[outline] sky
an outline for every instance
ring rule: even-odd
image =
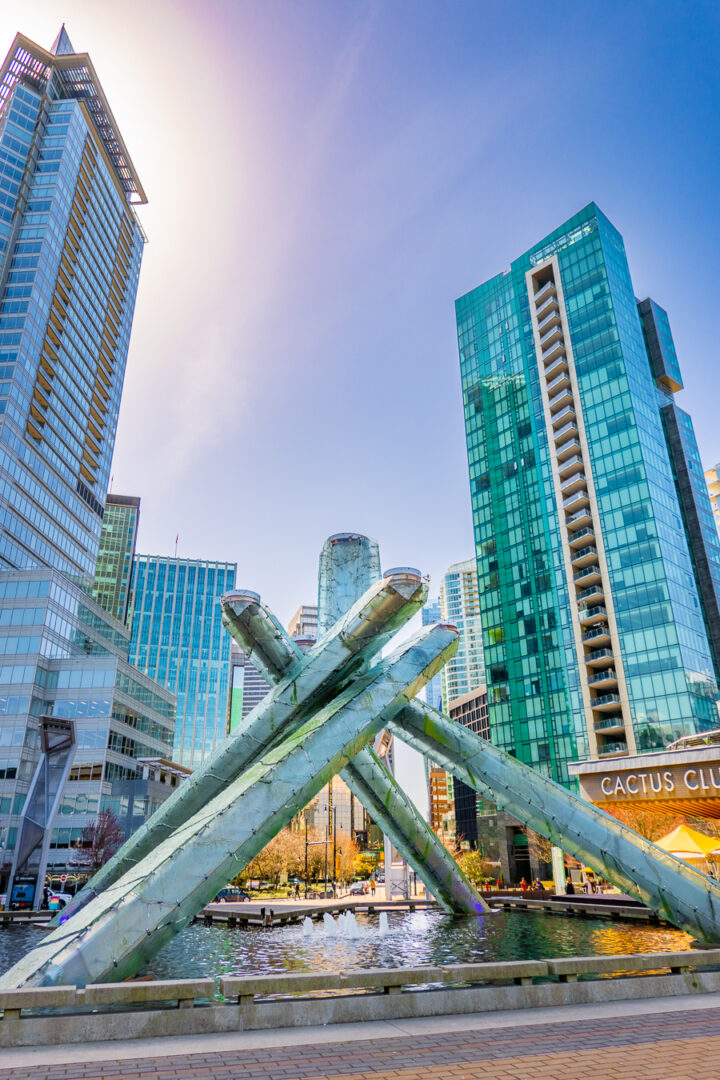
[[[19,30],[48,47],[64,20],[76,51],[89,51],[150,201],[139,212],[147,237],[113,466],[113,491],[142,497],[139,551],[154,553],[186,556],[238,561],[238,584],[258,591],[285,623],[299,604],[315,602],[318,550],[329,533],[356,529],[379,540],[384,566],[412,565],[430,574],[433,594],[447,565],[472,555],[472,533],[453,301],[498,271],[585,204],[594,199],[624,235],[636,290],[668,308],[687,388],[678,401],[693,416],[705,465],[720,461],[717,415],[718,176],[720,6],[714,3],[519,2],[396,0],[104,0],[2,0],[0,46]]]

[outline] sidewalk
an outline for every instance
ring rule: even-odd
[[[701,996],[402,1021],[190,1037],[123,1043],[0,1051],[0,1080],[179,1080],[390,1080],[597,1080],[715,1080],[720,1073],[720,995]]]

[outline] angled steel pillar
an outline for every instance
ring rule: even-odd
[[[485,902],[382,762],[368,746],[339,774],[373,819],[420,878],[447,913],[475,915],[489,909]],[[255,663],[271,685],[277,683],[283,672],[289,670],[298,651],[296,645],[279,626],[267,608],[257,602],[250,618],[225,623],[244,651],[254,650]],[[369,558],[366,563],[363,550],[353,566],[351,555],[359,547],[355,534],[342,534],[342,568],[352,567],[350,585],[364,584],[362,567],[374,564]],[[414,595],[422,586],[420,576],[413,570],[390,571],[386,580]],[[332,577],[330,558],[321,558],[320,582]],[[351,595],[351,587],[328,590],[331,596],[347,600]]]
[[[61,926],[56,929],[0,979],[3,988],[65,984],[84,986],[89,982],[122,979],[133,974],[210,901],[220,887],[233,877],[345,764],[393,718],[457,650],[458,634],[454,628],[433,627],[423,629],[303,722],[166,839],[156,849]]]
[[[263,672],[272,673],[273,688],[209,760],[205,761],[161,806],[54,919],[52,924],[58,926],[121,876],[241,774],[263,752],[292,730],[292,725],[313,706],[321,706],[338,693],[369,662],[405,622],[421,607],[427,594],[419,577],[409,580],[403,575],[376,582],[339,620],[318,645],[303,655],[254,593],[238,592],[223,596],[223,621],[233,636],[253,653],[255,663]]]
[[[490,790],[493,800],[507,812],[627,892],[637,896],[658,915],[705,943],[720,943],[720,885],[710,877],[695,870],[621,824],[618,820],[499,750],[473,732],[420,702],[413,702],[388,725],[391,731],[410,745],[427,754],[468,785],[480,791]]]

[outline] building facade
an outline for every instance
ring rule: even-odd
[[[136,555],[134,569],[134,598],[130,660],[139,670],[168,688],[177,697],[177,711],[172,758],[181,764],[193,769],[221,743],[226,735],[231,670],[230,663],[231,638],[221,623],[220,597],[235,586],[236,564],[158,556]]]
[[[442,682],[440,672],[426,684],[424,691],[425,702],[437,709],[442,709]],[[429,600],[420,611],[422,626],[432,625],[442,621],[442,617],[439,597],[433,600]]]
[[[709,508],[690,420],[674,403],[682,384],[666,313],[652,301],[636,302],[621,235],[592,203],[512,263],[510,268],[456,301],[456,308],[492,740],[522,761],[567,784],[569,761],[651,750],[716,724],[716,659],[713,650],[718,560],[705,527]],[[690,512],[693,502],[704,527],[699,532]]]
[[[457,653],[440,671],[442,699],[445,704],[483,685],[485,680],[482,631],[475,560],[471,559],[451,566],[443,577],[440,589],[440,605],[442,620],[456,626],[460,635]]]
[[[64,29],[50,52],[18,34],[0,71],[0,568],[51,566],[75,578],[92,577],[98,548],[144,240],[132,203],[146,199],[88,55],[75,54]]]
[[[106,501],[92,592],[93,598],[116,619],[127,624],[130,608],[132,575],[140,512],[140,498],[109,494]]]
[[[714,519],[717,531],[720,535],[720,464],[716,464],[704,473]]]
[[[46,867],[67,867],[83,828],[93,823],[116,782],[138,777],[137,757],[168,755],[175,708],[174,697],[129,667],[127,629],[89,598],[98,550],[144,240],[133,204],[147,200],[89,56],[75,53],[64,28],[49,51],[18,34],[0,70],[0,628],[0,747],[1,891],[12,904],[14,888],[36,897]]]
[[[318,609],[317,605],[301,605],[293,616],[288,625],[288,632],[292,638],[301,638],[317,640],[318,634]]]
[[[128,664],[129,630],[109,615],[65,575],[47,568],[27,571],[4,571],[0,576],[0,882],[0,891],[12,902],[11,881],[34,893],[45,873],[72,870],[73,850],[102,808],[111,807],[120,785],[125,791],[142,778],[141,758],[167,758],[173,744],[175,697]],[[138,796],[132,809],[136,828],[153,812],[152,800]],[[43,786],[46,761],[54,787]],[[64,746],[52,746],[52,739],[60,731],[64,736]]]

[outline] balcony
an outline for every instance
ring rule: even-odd
[[[620,696],[616,693],[608,693],[591,699],[591,707],[593,710],[606,711],[618,709],[620,705]]]
[[[580,602],[588,603],[593,602],[602,602],[604,599],[604,592],[602,586],[599,584],[593,584],[576,594],[576,599]]]
[[[561,481],[561,494],[566,497],[581,489],[585,489],[586,478],[584,473],[580,472],[568,477],[566,481]]]
[[[553,309],[539,321],[538,319],[538,330],[541,336],[542,341],[542,335],[554,325],[559,324],[560,320],[559,312],[556,305],[553,305]]]
[[[539,306],[541,301],[551,296],[556,297],[556,290],[554,281],[550,280],[543,285],[534,295],[534,297],[536,308]]]
[[[627,743],[623,741],[619,741],[615,742],[610,742],[606,743],[602,746],[598,746],[598,756],[605,757],[613,755],[627,754],[628,750]]]
[[[569,539],[569,544],[571,548],[576,548],[587,546],[588,541],[595,541],[594,529],[590,527],[580,530],[574,531],[572,536]],[[575,558],[571,553],[571,559]]]
[[[588,565],[574,574],[573,578],[576,584],[581,584],[586,586],[592,583],[596,583],[601,581],[601,577],[598,565]]]
[[[584,468],[584,462],[582,456],[577,454],[569,458],[568,458],[558,467],[561,478],[568,476],[573,472]]]
[[[581,446],[577,438],[572,438],[556,448],[556,455],[558,462],[564,461],[581,450]]]
[[[588,526],[592,524],[592,517],[588,507],[572,514],[566,518],[565,524],[567,529],[572,531],[582,526]]]
[[[574,405],[570,404],[552,416],[552,424],[554,428],[563,423],[569,421],[573,421],[573,426],[576,419]],[[555,434],[559,434],[557,430]]]
[[[552,344],[542,350],[542,357],[546,367],[546,376],[550,362],[560,357],[565,357],[565,350],[562,338],[560,338]]]
[[[569,376],[566,371],[555,377],[549,382],[547,384],[547,390],[549,394],[561,387],[570,387],[570,381]]]
[[[561,372],[568,373],[568,366],[566,357],[563,355],[557,358],[553,363],[546,365],[545,372],[546,380],[555,379]]]
[[[616,671],[612,668],[598,671],[592,674],[587,684],[593,688],[597,687],[608,688],[619,685]]]
[[[589,505],[589,496],[586,488],[581,487],[563,500],[563,508],[567,511],[574,509],[578,509]]]
[[[599,646],[610,645],[611,639],[608,625],[600,624],[582,634],[582,641],[587,644],[592,648]]]
[[[563,425],[562,427],[555,431],[553,436],[557,447],[559,449],[559,444],[570,437],[577,436],[578,434],[578,430],[576,420],[570,420]]]
[[[596,623],[601,623],[607,620],[607,609],[602,605],[597,605],[578,609],[578,614],[580,622],[582,626],[590,626]]]
[[[571,562],[574,567],[580,567],[587,566],[598,563],[598,555],[597,548],[593,545],[589,545],[571,553]]]
[[[615,657],[611,649],[597,649],[585,656],[585,662],[588,667],[599,667],[613,661]]]
[[[594,728],[595,732],[602,733],[603,735],[614,734],[620,734],[625,732],[625,727],[622,717],[607,717],[595,721]]]
[[[571,405],[573,401],[572,393],[568,381],[566,380],[566,386],[560,389],[553,397],[549,398],[549,405],[551,413],[566,405]]]
[[[536,308],[536,313],[538,322],[544,321],[551,312],[560,310],[559,309],[557,298],[553,293]]]
[[[554,342],[562,339],[563,335],[559,320],[540,337],[540,342],[543,352]]]

